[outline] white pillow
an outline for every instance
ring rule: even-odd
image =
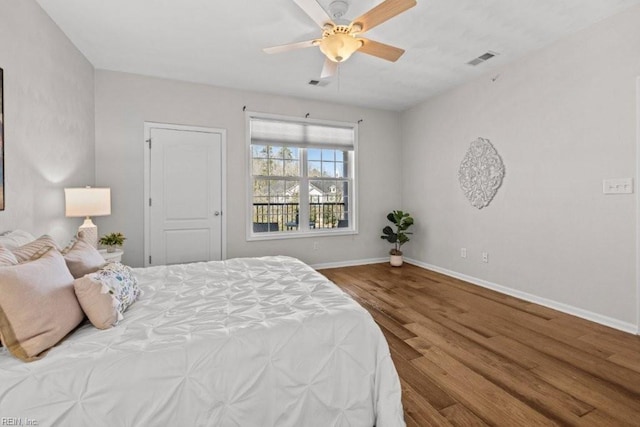
[[[0,266],[6,266],[19,264],[17,259],[11,250],[8,249],[1,245],[0,246]]]
[[[34,236],[27,232],[22,230],[15,230],[3,233],[0,237],[0,245],[1,245],[11,250],[35,240]]]

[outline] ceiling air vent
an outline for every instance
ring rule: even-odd
[[[314,86],[318,86],[323,87],[328,85],[330,81],[326,80],[310,80],[308,84]]]
[[[497,55],[498,55],[498,53],[489,51],[484,54],[479,56],[480,57],[475,58],[467,63],[469,65],[476,66],[492,58]]]

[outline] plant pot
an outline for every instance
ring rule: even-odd
[[[398,267],[402,266],[403,263],[403,259],[402,255],[390,255],[390,265],[394,267]]]
[[[114,246],[108,246],[107,249],[107,253],[114,253],[116,251],[116,247]]]

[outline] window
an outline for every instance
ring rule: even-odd
[[[352,233],[356,232],[355,197],[355,164],[357,129],[355,124],[292,118],[268,115],[258,115],[249,113],[247,117],[249,150],[249,206],[248,235],[250,239],[304,236],[309,234]]]

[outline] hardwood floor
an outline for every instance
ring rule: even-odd
[[[381,264],[320,270],[323,274],[340,286],[370,312],[386,336],[401,381],[407,426],[449,425],[460,426],[492,425],[511,426],[547,425],[640,426],[640,337],[629,334],[473,285],[463,281],[407,264],[400,268]]]

